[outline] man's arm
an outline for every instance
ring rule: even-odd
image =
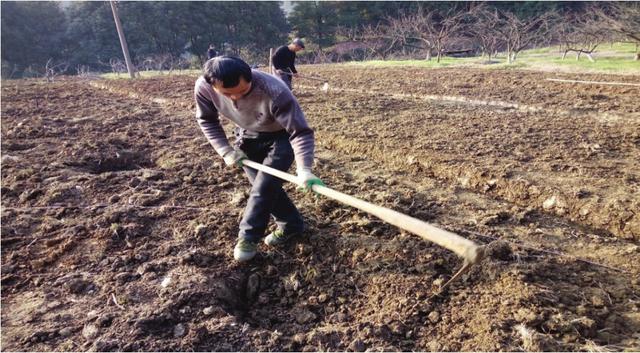
[[[196,111],[196,119],[206,138],[220,156],[223,156],[233,150],[220,123],[218,112],[213,103],[202,92],[203,88],[199,85],[195,88]]]
[[[295,62],[296,57],[296,53],[294,52],[293,52],[290,60],[291,60],[290,64],[291,72],[296,74],[298,73],[296,69],[294,64]]]
[[[284,90],[274,101],[272,112],[276,121],[285,128],[290,135],[290,141],[295,154],[296,164],[298,170],[305,168],[311,169],[314,157],[314,131],[309,127],[303,112],[297,101],[290,91]]]

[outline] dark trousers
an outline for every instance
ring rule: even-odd
[[[303,220],[299,212],[282,188],[282,180],[270,175],[248,167],[243,168],[252,185],[248,201],[240,224],[239,237],[252,242],[259,242],[264,236],[271,216],[273,217],[278,227],[283,230],[286,234],[302,232],[304,227]],[[260,133],[254,138],[247,138],[239,137],[238,146],[247,156],[251,160],[279,170],[287,172],[294,160],[294,154],[289,140],[289,136],[285,131],[274,133]]]
[[[291,91],[292,87],[292,76],[289,74],[284,74],[284,73],[279,75],[280,77],[285,83],[289,88]]]

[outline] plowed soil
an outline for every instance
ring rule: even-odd
[[[638,87],[576,84],[545,81],[554,78],[640,83],[640,76],[566,75],[499,70],[391,68],[363,69],[347,66],[306,66],[300,71],[327,79],[331,89],[323,93],[322,82],[297,79],[294,91],[317,135],[316,172],[329,187],[437,225],[487,246],[488,258],[446,289],[439,289],[462,264],[457,255],[354,209],[286,187],[309,225],[303,237],[279,249],[261,246],[259,256],[248,264],[235,264],[231,254],[249,186],[241,171],[225,167],[194,122],[193,76],[168,76],[134,81],[62,79],[52,83],[29,80],[2,82],[2,350],[73,351],[204,351],[293,350],[400,351],[640,350],[640,111]]]

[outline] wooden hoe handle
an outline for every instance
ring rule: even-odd
[[[356,208],[373,215],[397,227],[415,234],[426,240],[433,242],[452,251],[464,259],[467,264],[475,264],[481,261],[484,255],[483,248],[479,246],[475,243],[454,233],[441,229],[423,221],[384,207],[378,206],[332,189],[325,186],[317,185],[313,185],[312,190],[317,193],[342,203]],[[267,166],[246,159],[242,161],[244,165],[269,174],[298,185],[298,180],[295,176]]]
[[[321,78],[314,77],[312,76],[300,75],[297,77],[302,78],[314,80],[325,82],[326,82],[326,80]],[[281,71],[285,74],[291,76],[293,76],[293,73],[284,71]]]

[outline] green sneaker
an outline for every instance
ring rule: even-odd
[[[264,242],[265,244],[270,246],[274,246],[282,244],[286,242],[290,239],[299,235],[299,233],[297,233],[285,234],[281,229],[277,229],[264,238]]]
[[[253,242],[248,241],[244,239],[239,239],[237,243],[234,248],[234,260],[241,262],[245,262],[250,260],[256,255],[257,251],[258,244]]]

